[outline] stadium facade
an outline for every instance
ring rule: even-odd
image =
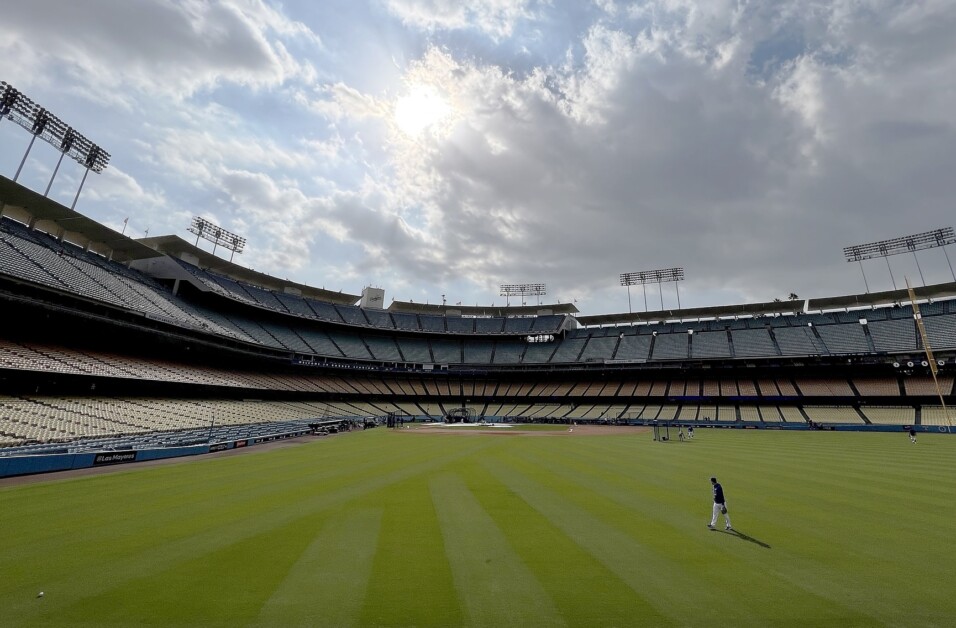
[[[680,422],[712,426],[770,428],[902,429],[950,430],[906,291],[817,299],[640,313],[581,316],[572,304],[505,307],[467,307],[394,302],[386,309],[356,306],[361,297],[302,285],[255,272],[217,257],[173,235],[134,240],[7,179],[0,179],[0,290],[5,328],[0,340],[0,444],[8,451],[52,443],[73,446],[106,438],[178,434],[279,421],[374,420],[391,415],[413,420],[442,420],[450,416],[481,420],[623,423]],[[943,400],[952,403],[956,341],[956,283],[917,288],[920,315],[933,351]]]

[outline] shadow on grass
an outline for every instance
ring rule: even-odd
[[[760,546],[764,548],[771,549],[770,545],[761,541],[742,532],[736,529],[732,529],[730,530],[715,530],[715,531],[734,536],[741,539],[755,544]]]

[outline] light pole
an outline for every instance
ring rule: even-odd
[[[619,274],[620,284],[628,287],[628,293],[629,313],[632,313],[631,307],[630,290],[630,285],[641,285],[644,292],[645,312],[648,310],[647,305],[646,284],[652,282],[658,283],[661,300],[661,309],[664,310],[662,287],[662,283],[667,282],[675,282],[675,289],[677,286],[677,282],[684,280],[684,269],[681,267],[626,273]],[[680,309],[679,289],[677,289],[677,295],[678,309]]]
[[[923,284],[926,284],[916,251],[934,248],[942,248],[955,282],[956,275],[951,264],[945,247],[956,242],[956,234],[952,227],[946,227],[916,234],[863,244],[844,247],[843,251],[847,262],[859,262],[866,290],[869,294],[869,287],[862,264],[863,260],[883,257],[885,259],[894,289],[898,287],[888,258],[901,253],[912,252]]]
[[[500,292],[499,296],[506,296],[506,306],[510,306],[510,296],[518,296],[522,297],[522,304],[524,304],[524,296],[538,296],[538,304],[540,304],[540,296],[547,295],[547,288],[545,283],[529,283],[527,284],[506,284],[500,285]]]
[[[218,246],[222,246],[232,252],[230,256],[230,263],[233,259],[233,255],[237,252],[241,254],[246,243],[246,239],[230,232],[220,227],[201,217],[194,217],[188,230],[197,236],[196,241],[197,247],[200,237],[214,243],[213,254]]]
[[[70,208],[74,210],[86,179],[90,171],[100,173],[107,167],[110,157],[108,153],[66,124],[46,109],[38,105],[4,81],[0,81],[0,120],[8,118],[33,135],[17,170],[13,180],[17,181],[27,160],[35,141],[38,137],[57,148],[61,154],[43,196],[48,194],[62,161],[63,156],[67,155],[83,166],[86,170]]]

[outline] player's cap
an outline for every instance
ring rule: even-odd
[[[717,481],[716,477],[711,477],[710,480],[711,482],[715,482]]]

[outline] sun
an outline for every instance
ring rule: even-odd
[[[394,113],[395,123],[402,132],[411,137],[417,137],[426,131],[443,122],[451,112],[451,107],[447,100],[432,86],[420,85],[411,88],[408,94],[401,97],[396,101]]]

